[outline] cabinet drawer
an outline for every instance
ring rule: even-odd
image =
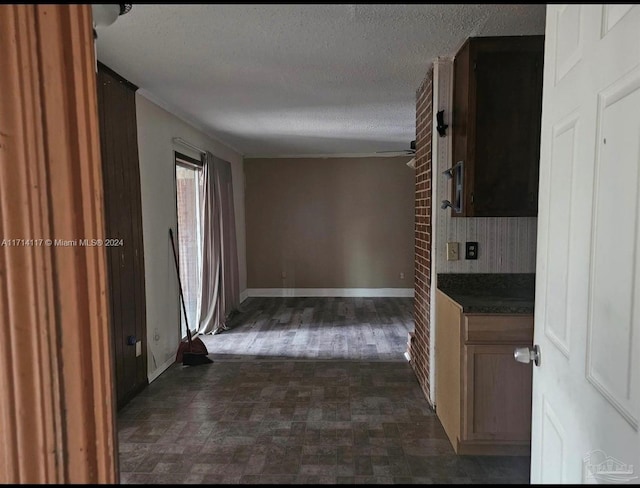
[[[525,345],[533,344],[533,324],[534,320],[533,315],[464,315],[464,343],[515,343]]]

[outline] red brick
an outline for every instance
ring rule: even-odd
[[[431,149],[433,116],[432,99],[432,69],[430,69],[416,92],[416,138],[415,221],[414,230],[415,234],[414,313],[415,328],[410,350],[412,359],[411,363],[422,390],[429,401],[429,356],[430,301],[431,265],[430,259],[431,229],[432,153]]]

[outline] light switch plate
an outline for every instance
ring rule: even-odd
[[[447,260],[450,261],[454,261],[459,259],[459,243],[457,242],[447,242],[446,251],[447,249]]]
[[[141,347],[141,341],[137,341],[139,342],[136,342],[136,357],[137,357],[141,356],[142,352]]]

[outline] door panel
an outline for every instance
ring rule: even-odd
[[[568,311],[567,304],[568,289],[571,285],[568,280],[569,274],[567,255],[569,255],[569,237],[571,233],[571,209],[572,187],[574,179],[574,172],[579,113],[573,113],[552,128],[551,154],[550,197],[550,203],[549,208],[553,207],[554,219],[550,220],[547,232],[548,266],[556,272],[547,274],[545,299],[546,301],[545,334],[565,356],[569,357],[570,351],[570,331],[567,318]],[[549,242],[555,244],[550,247]]]
[[[555,75],[555,84],[559,83],[564,77],[578,62],[582,55],[582,42],[583,38],[581,28],[581,23],[582,5],[565,5],[558,9],[554,14],[557,16],[555,37],[556,41],[556,52],[554,57]]]
[[[596,141],[597,145],[592,233],[591,284],[587,347],[587,378],[596,388],[630,423],[634,429],[638,429],[637,405],[638,395],[637,374],[632,366],[638,366],[638,345],[632,334],[634,322],[638,324],[638,316],[634,306],[637,271],[639,171],[638,164],[640,160],[638,129],[640,125],[640,70],[636,70],[599,95]],[[611,219],[612,215],[620,214],[622,208],[626,225],[621,226],[619,219]]]
[[[603,17],[602,26],[602,38],[632,9],[633,5],[604,5]]]
[[[640,172],[640,12],[636,6],[554,5],[547,6],[540,177],[536,298],[534,341],[540,346],[541,361],[533,376],[532,433],[532,483],[584,483],[619,481],[638,481],[640,462],[638,378],[640,322],[636,305],[640,302],[638,255]]]
[[[541,434],[542,442],[545,447],[542,453],[542,464],[545,468],[543,472],[542,483],[548,483],[565,482],[564,464],[565,456],[565,442],[566,434],[553,408],[549,403],[547,398],[543,398],[542,403],[542,429]]]

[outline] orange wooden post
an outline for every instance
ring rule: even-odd
[[[117,483],[117,452],[105,253],[102,247],[56,247],[55,239],[103,238],[103,203],[91,5],[9,5],[0,5],[0,204],[0,483]]]

